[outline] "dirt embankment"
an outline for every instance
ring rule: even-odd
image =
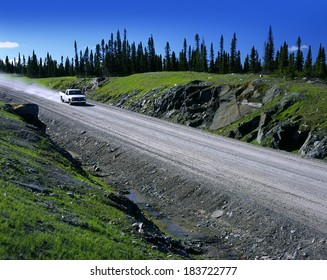
[[[326,259],[326,236],[309,228],[299,224],[269,209],[257,204],[249,197],[242,197],[222,189],[214,183],[197,178],[194,174],[179,170],[120,142],[115,137],[105,138],[94,134],[90,128],[76,127],[61,117],[47,112],[41,112],[41,119],[47,124],[47,132],[51,138],[71,153],[82,165],[107,182],[115,186],[118,192],[133,200],[150,215],[152,219],[176,237],[186,239],[187,243],[198,249],[206,259]]]

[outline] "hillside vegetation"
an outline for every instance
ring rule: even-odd
[[[214,133],[261,145],[293,152],[297,152],[319,158],[325,158],[327,154],[326,148],[327,142],[327,85],[319,80],[297,79],[290,79],[271,76],[264,76],[252,74],[230,74],[222,75],[192,72],[153,72],[151,73],[137,74],[125,77],[105,78],[98,79],[70,77],[37,79],[36,82],[48,87],[62,90],[68,87],[77,87],[82,88],[90,99],[113,105],[192,126],[210,130]],[[204,96],[208,91],[215,92],[207,101]],[[313,150],[314,146],[319,142],[319,152]],[[307,146],[302,146],[306,142]]]
[[[226,84],[237,84],[243,82],[249,81],[253,79],[253,75],[221,75],[193,72],[151,72],[149,73],[136,74],[124,77],[115,77],[99,79],[99,80],[91,78],[65,77],[41,78],[32,80],[41,85],[51,88],[61,90],[65,89],[68,87],[75,87],[87,89],[89,93],[89,97],[100,102],[111,101],[117,101],[120,96],[131,93],[137,92],[141,95],[157,87],[168,88],[173,87],[176,85],[183,85],[195,80],[199,80],[211,82],[215,85]],[[30,81],[27,77],[26,81]]]
[[[0,216],[1,220],[0,235],[0,259],[157,259],[168,258],[168,254],[152,248],[154,244],[149,243],[131,226],[139,219],[146,220],[137,209],[130,213],[126,212],[128,202],[114,194],[111,188],[85,170],[66,152],[60,148],[34,126],[26,123],[20,117],[3,109],[5,103],[0,103]],[[149,223],[155,230],[155,226]],[[138,217],[134,216],[137,212]]]

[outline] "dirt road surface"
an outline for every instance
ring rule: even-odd
[[[83,158],[83,152],[70,143],[75,136],[76,144],[83,137],[87,149],[86,136],[115,146],[129,155],[121,158],[124,163],[118,168],[127,176],[131,176],[133,161],[135,173],[139,174],[139,183],[134,176],[133,185],[124,188],[135,189],[143,196],[142,200],[155,204],[174,221],[191,233],[201,232],[202,237],[206,234],[211,237],[212,243],[219,243],[215,249],[208,247],[207,257],[254,258],[327,258],[323,252],[326,247],[327,225],[327,167],[326,162],[308,159],[288,153],[260,147],[218,136],[199,130],[153,118],[99,103],[88,101],[87,106],[71,106],[61,103],[57,92],[31,85],[0,79],[0,99],[36,103],[40,108],[40,115],[47,124],[51,137],[56,138],[64,146]],[[109,165],[115,180],[118,180],[117,172],[118,160],[116,170],[111,161],[105,164],[102,151],[97,160],[104,172]],[[156,180],[156,189],[161,195],[155,199],[148,183],[143,183],[147,174]],[[153,172],[138,173],[150,163],[154,164]],[[180,178],[178,182],[171,180],[179,174]],[[160,200],[166,200],[165,204],[160,205]],[[178,191],[185,193],[179,196]],[[96,162],[95,156],[91,161]],[[167,202],[169,196],[171,203]]]

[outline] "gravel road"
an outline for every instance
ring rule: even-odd
[[[299,156],[284,152],[260,147],[218,136],[199,130],[153,118],[99,103],[88,101],[88,106],[71,106],[61,103],[57,92],[30,85],[0,79],[0,90],[2,94],[38,104],[42,113],[50,112],[64,117],[66,121],[73,122],[74,126],[92,130],[96,134],[106,137],[113,137],[123,145],[127,145],[136,151],[153,157],[176,170],[182,170],[197,177],[199,181],[208,182],[208,188],[220,188],[231,194],[245,198],[250,203],[255,203],[282,215],[304,226],[309,227],[325,235],[327,234],[327,167],[326,162],[302,158]]]

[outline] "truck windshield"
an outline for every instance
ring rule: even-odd
[[[69,93],[69,95],[81,95],[82,94],[80,90],[70,90]]]

